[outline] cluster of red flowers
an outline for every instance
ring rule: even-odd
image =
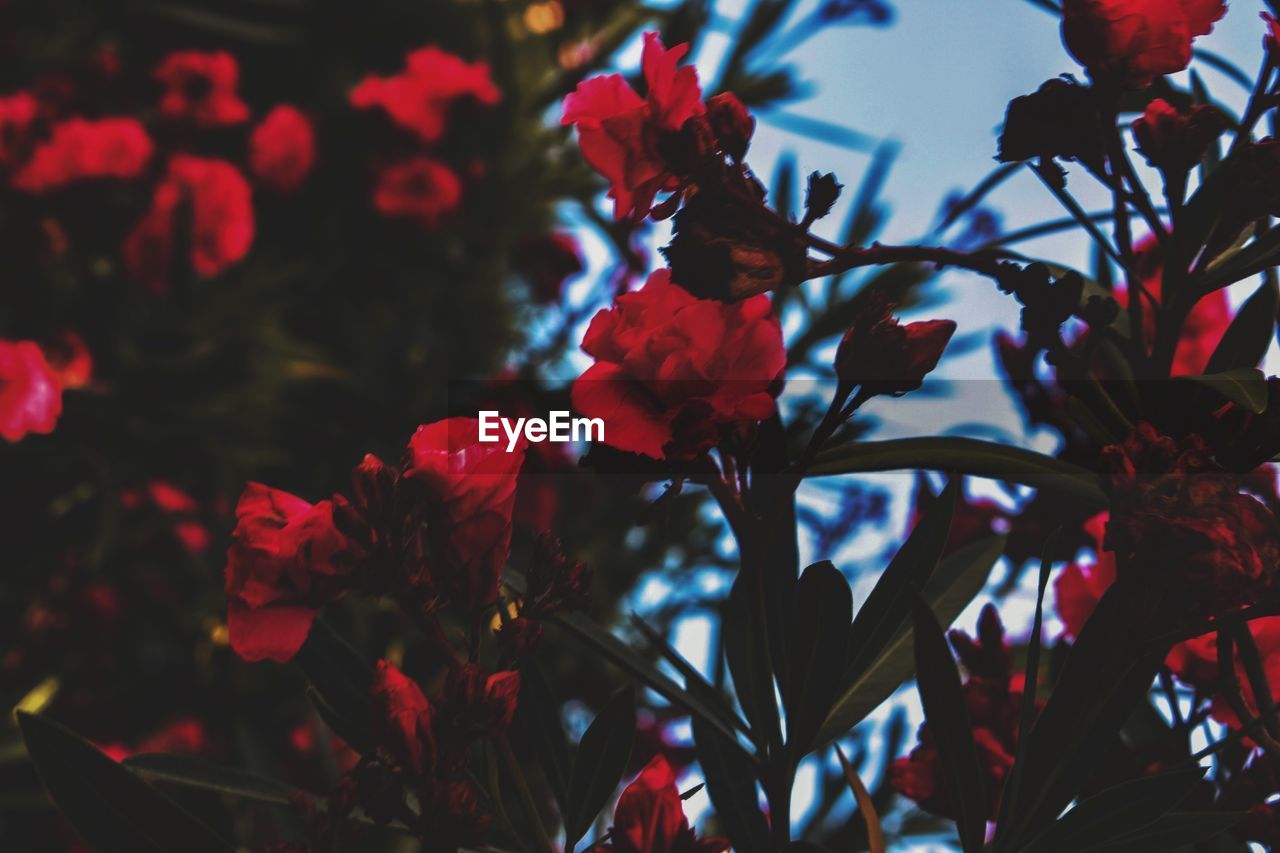
[[[490,107],[500,101],[501,93],[492,81],[487,62],[469,63],[434,46],[427,46],[407,53],[403,71],[388,77],[368,75],[350,92],[350,104],[358,109],[382,111],[397,128],[407,131],[420,145],[431,146],[441,141],[449,126],[450,113],[467,102]],[[380,168],[373,193],[373,206],[386,216],[415,220],[428,230],[433,230],[458,208],[463,196],[463,182],[456,171],[428,151],[386,164]]]

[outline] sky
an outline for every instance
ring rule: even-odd
[[[1084,75],[1061,44],[1057,19],[1026,0],[886,0],[894,7],[894,22],[888,27],[829,27],[787,54],[786,60],[810,86],[810,97],[784,107],[786,112],[844,126],[876,140],[895,142],[901,149],[883,194],[893,212],[880,240],[889,243],[916,243],[929,229],[944,198],[977,185],[995,166],[996,137],[1008,102],[1060,74]],[[940,416],[937,402],[894,400],[872,410],[882,421],[877,437],[919,434],[919,411],[930,405],[930,429],[979,419],[998,422],[1026,446],[1052,451],[1053,436],[1027,433],[1010,399],[989,382],[953,383],[966,389]],[[795,156],[798,175],[832,170],[847,187],[855,187],[870,162],[870,154],[817,142],[790,131],[767,113],[762,115],[748,158],[755,172],[768,182],[781,156]],[[1019,306],[988,281],[962,272],[947,272],[934,283],[944,298],[914,320],[942,315],[958,321],[958,337],[976,336],[987,342],[998,328],[1016,332]],[[1227,57],[1253,76],[1261,59],[1262,0],[1237,0],[1212,34],[1197,41],[1197,46]],[[998,211],[1008,232],[1065,215],[1040,182],[1029,172],[1015,176],[990,196],[986,204]],[[842,546],[841,553],[803,556],[853,562],[877,553],[902,535],[909,506],[910,475],[877,475],[868,479],[896,496],[885,525]],[[711,78],[751,0],[723,0],[716,8],[722,31],[706,39],[695,60],[704,79]],[[1086,236],[1073,233],[1018,245],[1020,251],[1088,271],[1093,250]],[[944,359],[935,376],[951,380],[994,379],[997,375],[989,346],[978,346],[958,357]],[[1239,111],[1249,93],[1216,69],[1194,63],[1215,99]],[[695,663],[706,661],[707,620],[695,616],[677,629],[677,643]],[[1110,203],[1089,177],[1076,171],[1069,186],[1087,210],[1105,210]],[[1026,630],[1035,595],[1024,590],[1001,609],[1014,634]],[[849,190],[831,216],[814,230],[833,238],[851,202]],[[802,771],[793,812],[799,817],[807,808],[806,770]],[[602,246],[588,246],[592,270],[597,273],[609,262]],[[671,590],[649,587],[637,595],[638,610]],[[916,725],[921,718],[913,694],[905,689],[899,697]],[[617,63],[626,69],[638,61],[638,43],[621,51]],[[830,496],[807,486],[800,500],[820,507]],[[875,577],[855,578],[855,603],[862,601]],[[957,626],[972,630],[980,601],[962,615]],[[1255,285],[1243,282],[1230,292],[1234,303],[1242,301]],[[901,849],[923,851],[952,849],[941,840]],[[709,807],[704,793],[689,802],[691,816]],[[1266,366],[1278,373],[1280,355],[1273,348]],[[650,241],[655,248],[666,240],[660,228]],[[802,18],[817,2],[801,6],[795,18]],[[1174,80],[1186,84],[1187,73]]]

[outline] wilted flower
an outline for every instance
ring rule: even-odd
[[[1078,161],[1096,173],[1104,169],[1105,147],[1105,130],[1100,114],[1096,94],[1092,89],[1065,78],[1055,78],[1046,82],[1034,93],[1016,98],[1009,103],[1003,128],[999,140],[998,159],[1003,162],[1014,162],[1034,159],[1048,160],[1059,158]]]
[[[731,304],[696,298],[672,282],[666,269],[654,272],[641,290],[619,296],[612,307],[595,314],[581,347],[597,361],[572,385],[571,400],[577,412],[604,420],[604,443],[618,449],[659,459],[688,459],[717,444],[720,428],[767,419],[775,413],[774,386],[785,368],[786,356],[780,324],[766,295]]]
[[[707,118],[719,149],[735,161],[740,161],[744,158],[755,128],[755,121],[741,101],[732,92],[723,92],[712,97],[706,102]]]

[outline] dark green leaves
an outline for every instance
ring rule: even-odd
[[[317,620],[295,660],[310,682],[310,696],[323,720],[357,752],[366,752],[372,742],[372,709],[370,694],[373,671],[365,659],[322,620]]]
[[[795,591],[789,650],[791,659],[783,699],[787,713],[788,741],[793,762],[806,753],[837,695],[844,666],[852,613],[852,596],[847,579],[833,564],[824,561],[810,566],[801,577]]]
[[[927,724],[938,746],[947,799],[955,818],[963,850],[967,853],[982,851],[986,821],[986,795],[959,674],[942,628],[933,612],[918,594],[912,594],[911,603],[918,687]]]
[[[98,850],[107,853],[171,853],[178,850],[196,853],[230,853],[234,848],[177,803],[67,729],[42,717],[21,713],[18,717],[27,751],[47,791],[79,833]]]
[[[1209,359],[1204,372],[1208,374],[1219,374],[1241,368],[1255,368],[1265,355],[1273,338],[1280,295],[1273,284],[1263,284],[1244,304],[1225,332],[1219,344]]]
[[[521,666],[521,689],[514,722],[523,743],[528,745],[541,769],[562,814],[567,811],[568,787],[571,770],[569,748],[560,715],[560,703],[556,700],[536,664],[529,660]]]
[[[1097,476],[1083,468],[1049,456],[1020,448],[975,439],[956,437],[930,437],[871,442],[856,442],[827,449],[817,454],[805,476],[823,476],[905,469],[951,471],[1019,483],[1080,501],[1092,507],[1105,508],[1109,502],[1099,483]]]
[[[1168,814],[1190,794],[1203,775],[1201,767],[1134,779],[1109,788],[1084,800],[1023,849],[1027,853],[1069,853],[1101,846],[1142,830]]]
[[[1173,377],[1178,381],[1192,382],[1211,389],[1226,400],[1230,401],[1255,414],[1261,414],[1267,407],[1268,395],[1266,375],[1259,369],[1254,367],[1242,367],[1215,374]]]
[[[846,667],[844,686],[839,699],[823,724],[814,744],[824,744],[842,735],[877,707],[911,676],[914,670],[911,639],[912,631],[909,623],[902,626],[879,652],[872,663],[860,672],[852,672]],[[943,560],[924,586],[924,596],[941,622],[950,623],[983,587],[993,565],[1003,551],[1005,537],[995,536],[966,546]],[[865,604],[859,615],[866,611]]]
[[[126,758],[123,764],[145,778],[281,806],[289,805],[289,797],[297,789],[281,781],[260,776],[237,768],[220,766],[194,756],[163,753],[145,753]]]
[[[740,853],[766,853],[770,850],[768,824],[759,807],[756,770],[737,743],[727,741],[719,731],[696,719],[692,723],[697,758],[706,778],[708,795],[712,802],[718,819],[723,825],[736,851]]]
[[[635,701],[634,689],[628,687],[616,693],[587,729],[580,742],[569,780],[566,812],[563,816],[567,838],[565,847],[570,851],[585,833],[616,789],[629,761],[636,728]]]

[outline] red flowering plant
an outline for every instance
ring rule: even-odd
[[[1280,143],[1259,131],[1280,106],[1280,66],[1269,22],[1260,74],[1242,114],[1179,78],[1226,10],[1219,0],[1070,0],[1050,6],[1083,76],[1055,78],[1009,104],[992,177],[950,203],[922,242],[881,244],[876,193],[891,154],[880,151],[838,240],[829,236],[844,190],[834,173],[812,172],[798,205],[789,167],[766,189],[751,161],[788,76],[765,66],[774,33],[794,47],[812,27],[786,2],[754,5],[715,76],[699,73],[702,3],[663,12],[663,32],[641,32],[635,6],[552,1],[497,7],[460,5],[306,25],[159,5],[166,26],[208,28],[198,39],[111,43],[0,98],[0,162],[21,227],[3,237],[26,296],[0,322],[0,449],[16,474],[0,480],[18,575],[0,587],[9,627],[0,672],[16,706],[13,753],[61,811],[14,822],[39,843],[76,834],[103,850],[468,850],[649,852],[894,850],[953,829],[960,850],[1225,849],[1280,839],[1278,488],[1280,382],[1259,368],[1276,335]],[[925,301],[924,288],[940,268],[985,280],[1020,310],[1020,332],[995,341],[1010,396],[1056,449],[931,429],[912,410],[943,390],[969,335]],[[913,472],[907,532],[863,585],[836,564],[850,528],[891,527],[856,475]],[[1069,218],[1006,235],[980,205],[1005,179],[1033,174]],[[535,413],[546,403],[600,427],[569,446],[549,450],[533,428],[494,441],[480,412]],[[1075,229],[1096,251],[1089,272],[1012,251],[1019,238]],[[599,253],[554,221],[567,202],[618,257],[606,292],[592,286]],[[671,627],[692,609],[711,630],[706,654],[694,661]],[[913,743],[895,706],[914,694],[924,715]],[[637,49],[633,78],[604,67],[628,42]],[[1090,214],[1077,199],[1082,181],[1105,195],[1110,209]],[[811,506],[824,485],[842,501],[834,523]],[[1029,593],[1030,631],[1018,628],[1012,589]],[[647,222],[668,222],[659,254],[645,251]],[[948,630],[985,592],[975,631]],[[855,17],[859,9],[822,3],[814,21]],[[898,412],[909,437],[871,440]],[[108,10],[101,33],[131,26]]]

